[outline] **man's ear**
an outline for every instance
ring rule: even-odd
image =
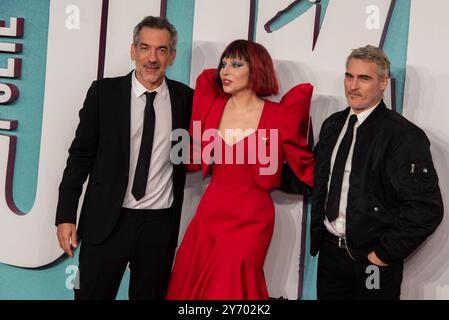
[[[381,80],[380,84],[381,88],[380,88],[383,92],[386,89],[390,80],[391,79],[387,76],[386,76]]]
[[[176,57],[176,49],[175,49],[171,52],[170,57],[169,64],[170,66],[173,65],[174,62]]]
[[[135,53],[136,48],[133,42],[131,45],[130,51],[130,55],[132,60],[135,61],[135,59],[136,51]]]

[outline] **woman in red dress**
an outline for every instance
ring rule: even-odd
[[[259,44],[244,40],[237,40],[228,45],[221,57],[218,69],[205,70],[197,79],[192,114],[191,134],[194,138],[194,158],[200,156],[203,176],[210,170],[212,178],[199,204],[195,215],[188,227],[177,254],[167,294],[167,299],[211,299],[215,300],[230,299],[269,299],[263,271],[264,262],[272,236],[274,221],[274,207],[269,190],[279,187],[284,159],[299,180],[311,188],[313,179],[313,157],[305,138],[309,116],[310,103],[313,87],[309,84],[302,84],[294,87],[277,103],[261,98],[278,94],[278,85],[271,57],[265,48]],[[200,141],[197,137],[200,130]]]

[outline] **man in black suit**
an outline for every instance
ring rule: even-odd
[[[383,93],[389,81],[390,61],[378,47],[366,46],[352,51],[346,61],[345,92],[349,107],[332,115],[323,122],[316,150],[316,162],[312,208],[311,235],[311,255],[319,253],[317,289],[318,299],[399,299],[403,272],[403,260],[413,252],[436,228],[442,220],[443,206],[436,173],[430,151],[430,143],[422,130],[397,113],[386,108],[383,99]]]
[[[73,248],[77,247],[76,213],[83,183],[89,179],[79,220],[78,233],[82,241],[79,259],[79,289],[75,289],[75,299],[115,299],[127,263],[131,269],[129,292],[129,299],[162,299],[165,292],[177,243],[186,172],[184,164],[174,165],[170,159],[170,149],[178,141],[171,141],[171,131],[177,129],[188,129],[190,119],[193,90],[185,85],[165,77],[166,69],[173,64],[176,54],[177,31],[164,17],[145,17],[135,28],[131,48],[131,56],[136,66],[135,70],[125,76],[94,81],[89,90],[80,114],[80,120],[75,137],[70,148],[67,163],[59,189],[59,198],[56,216],[57,233],[60,246],[69,256],[73,257]]]

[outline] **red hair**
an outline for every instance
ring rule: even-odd
[[[269,96],[278,94],[279,90],[279,87],[272,59],[266,48],[259,44],[258,43],[246,40],[235,40],[228,45],[223,52],[220,58],[219,65],[216,71],[215,78],[216,85],[222,90],[223,86],[220,75],[222,60],[226,58],[240,58],[248,62],[250,68],[249,83],[249,87],[259,96]]]

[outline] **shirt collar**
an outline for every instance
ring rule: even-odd
[[[135,97],[139,98],[140,97],[146,92],[151,92],[156,91],[158,96],[165,99],[167,97],[168,91],[168,87],[164,77],[163,81],[159,87],[155,89],[150,91],[145,88],[138,80],[135,73],[135,69],[132,76],[132,87]]]
[[[361,125],[369,116],[379,105],[381,101],[381,99],[377,104],[370,108],[364,111],[357,114],[356,114],[359,125]],[[355,114],[351,107],[350,112],[348,118],[352,115]]]

